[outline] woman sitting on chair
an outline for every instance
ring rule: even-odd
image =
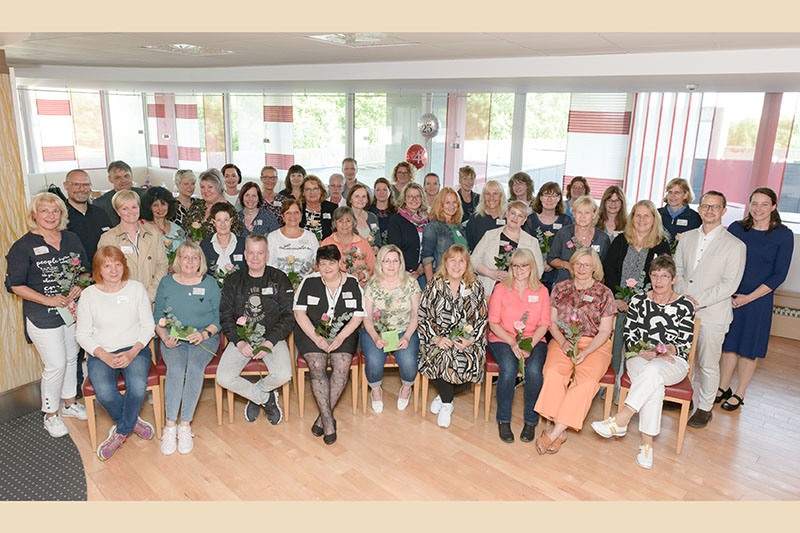
[[[653,290],[630,299],[624,331],[624,341],[629,351],[641,348],[638,354],[627,359],[626,364],[631,383],[630,392],[615,416],[592,423],[592,429],[605,438],[625,436],[630,418],[638,412],[641,441],[636,461],[643,468],[653,468],[653,437],[659,434],[665,387],[681,382],[687,375],[689,369],[688,356],[693,340],[695,312],[693,304],[684,296],[678,295],[672,288],[676,278],[676,269],[674,261],[670,255],[661,255],[652,260],[649,273]]]
[[[114,423],[107,438],[97,449],[97,455],[103,461],[108,460],[125,441],[131,432],[146,440],[153,439],[154,428],[138,416],[147,389],[147,378],[151,363],[151,354],[148,344],[154,333],[154,323],[149,297],[143,284],[130,278],[125,254],[115,246],[101,246],[93,258],[93,277],[96,283],[83,291],[77,311],[76,339],[87,355],[88,376],[94,387],[97,400],[109,414]],[[118,389],[117,384],[120,373],[124,378],[126,394],[122,395]]]
[[[313,393],[320,413],[312,427],[312,434],[323,437],[325,444],[333,444],[336,440],[336,422],[333,416],[333,411],[347,383],[351,363],[358,344],[358,330],[364,315],[361,289],[356,278],[341,271],[339,265],[341,254],[335,245],[324,245],[317,250],[316,261],[318,272],[310,274],[304,278],[296,292],[293,309],[296,321],[295,332],[295,341],[299,352],[308,365]],[[328,378],[327,369],[329,359],[333,373]],[[337,322],[342,327],[336,334],[332,335]],[[350,318],[344,324],[340,320],[349,314]],[[317,333],[318,328],[326,331],[327,335]]]

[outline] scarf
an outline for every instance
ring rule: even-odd
[[[418,232],[422,233],[424,227],[429,221],[428,216],[420,213],[416,214],[413,214],[404,206],[398,209],[398,213],[404,218],[416,226]]]

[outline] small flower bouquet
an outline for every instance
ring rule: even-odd
[[[499,270],[507,271],[510,263],[510,259],[514,249],[510,244],[506,244],[503,248],[503,252],[497,256],[494,257],[495,267]]]
[[[191,240],[198,243],[207,237],[207,232],[205,226],[199,221],[195,221],[191,223],[189,230],[189,236]]]
[[[262,323],[248,322],[245,316],[240,316],[236,322],[237,325],[236,330],[239,337],[253,348],[253,356],[261,352],[271,353],[271,349],[261,345],[265,340],[265,327]]]
[[[576,371],[577,357],[579,352],[578,347],[578,341],[583,334],[583,329],[576,314],[573,313],[569,318],[569,322],[558,321],[557,324],[566,338],[573,346],[567,356],[571,358],[572,364],[572,369],[569,382],[568,387],[574,383]]]
[[[521,350],[530,353],[533,347],[531,337],[522,337],[526,328],[527,320],[529,314],[526,310],[519,320],[514,322],[513,326],[515,330],[515,341],[520,349]],[[520,358],[518,362],[519,367],[518,372],[522,375],[523,382],[525,381],[524,358]]]
[[[574,236],[568,240],[566,244],[566,247],[571,250],[576,248],[580,248],[582,247],[576,236]]]
[[[320,335],[323,336],[328,344],[332,343],[334,339],[345,325],[352,318],[353,313],[349,312],[341,315],[337,318],[335,318],[327,313],[323,313],[321,317],[321,323],[315,328],[315,332]],[[331,355],[329,351],[327,355]]]
[[[381,232],[380,237],[381,242],[380,246],[384,246],[388,244],[389,244],[388,235],[388,230],[383,230],[385,231]]]
[[[549,252],[551,248],[550,244],[550,240],[554,235],[553,231],[548,230],[542,233],[541,227],[537,227],[536,232],[536,237],[539,243],[540,249],[542,254],[545,255]]]
[[[311,231],[314,233],[318,241],[322,241],[323,240],[322,233],[322,229],[318,219],[317,221],[316,219],[310,222]]]
[[[373,312],[373,324],[376,331],[386,343],[383,349],[384,352],[392,352],[398,349],[399,339],[399,332],[396,328],[392,328],[389,323],[389,318],[392,316],[388,310],[384,311],[376,307]]]
[[[639,340],[636,344],[632,346],[629,350],[625,352],[625,358],[628,359],[639,355],[643,351],[655,351],[659,355],[663,355],[668,353],[666,345],[662,343],[655,345],[652,344],[643,340]]]
[[[458,339],[465,340],[471,338],[474,330],[473,326],[467,323],[465,319],[462,319],[449,333],[447,336],[451,341]],[[442,351],[436,346],[419,367],[420,370],[429,364],[433,359],[437,355]]]
[[[78,279],[80,275],[86,272],[86,268],[82,266],[80,255],[74,252],[70,252],[70,258],[67,264],[62,263],[60,272],[56,270],[55,278],[59,288],[59,293],[64,296],[68,295],[72,288],[76,285],[83,287],[90,285],[92,282],[86,282]]]
[[[288,255],[286,258],[286,262],[290,270],[287,274],[287,276],[294,290],[296,290],[302,280],[301,276],[295,271],[295,267],[296,259],[294,255]]]
[[[168,260],[169,265],[173,265],[176,256],[177,246],[172,238],[164,238],[163,242]],[[174,239],[182,241],[186,239],[186,234],[183,229],[179,229],[174,235]]]
[[[638,280],[632,278],[626,279],[624,287],[616,286],[615,298],[619,300],[623,300],[628,304],[634,295],[641,294],[651,289],[650,283],[644,284],[645,272],[641,270]]]
[[[169,329],[169,336],[179,340],[188,341],[187,336],[198,331],[194,326],[184,326],[175,316],[172,312],[172,307],[170,306],[164,309],[165,316],[159,319],[158,324],[160,327]],[[197,345],[213,355],[216,354],[201,344]]]
[[[349,274],[356,273],[360,270],[367,269],[367,265],[362,263],[358,265],[358,261],[362,261],[366,258],[364,253],[359,253],[359,249],[354,246],[346,250],[343,251],[343,260],[346,271]]]
[[[216,263],[213,263],[210,269],[212,274],[216,280],[220,289],[223,287],[225,279],[233,273],[239,270],[239,266],[229,263],[223,268],[219,268]]]
[[[676,234],[670,248],[672,256],[673,255],[675,255],[679,240],[681,236],[680,232]]]

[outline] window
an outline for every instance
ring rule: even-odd
[[[341,161],[346,157],[345,140],[345,94],[335,95],[297,95],[293,97],[294,117],[294,160],[309,172],[318,175],[326,185],[330,174],[341,171]]]
[[[123,160],[132,167],[147,167],[147,161],[144,124],[143,119],[142,94],[136,93],[126,94],[120,93],[108,93],[109,117],[113,154],[114,160]]]
[[[378,177],[386,177],[391,180],[389,176],[396,163],[405,159],[404,144],[407,148],[414,142],[408,142],[410,132],[398,124],[394,126],[394,120],[407,120],[412,112],[408,107],[419,107],[419,95],[415,97],[392,95],[392,125],[387,124],[387,94],[356,94],[354,102],[354,155],[358,163],[358,179],[371,187]],[[409,102],[409,97],[414,102]],[[398,153],[402,150],[402,156]]]
[[[466,119],[466,128],[464,146],[464,165],[469,165],[476,169],[476,179],[474,190],[480,191],[487,180],[495,179],[504,184],[508,182],[511,152],[511,139],[514,103],[514,95],[510,93],[491,94],[487,93],[472,93],[467,96]],[[454,183],[458,184],[456,175]]]
[[[530,175],[537,191],[545,182],[554,181],[560,184],[564,174],[566,151],[566,144],[570,97],[570,93],[528,93],[526,97],[525,132],[523,147],[522,170]]]

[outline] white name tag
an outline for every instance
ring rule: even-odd
[[[467,297],[471,295],[472,293],[471,289],[462,289],[460,295],[461,293],[461,297]]]
[[[499,218],[497,219],[496,220],[496,225],[501,226],[506,224],[506,220],[503,218]]]
[[[243,261],[243,255],[241,254],[234,254],[232,257],[233,261],[239,261],[239,262]]]
[[[271,287],[265,287],[261,289],[261,294],[264,295],[272,295],[273,293],[273,288]]]
[[[583,294],[582,301],[589,302],[593,302],[594,298],[593,296],[588,295],[584,295]]]
[[[348,292],[350,291],[346,292],[343,292],[342,294],[342,298],[348,299],[352,299],[353,297],[352,292]]]
[[[356,300],[352,299],[350,300],[345,300],[345,307],[349,309],[355,309],[356,307]]]
[[[126,295],[117,295],[116,300],[117,304],[128,304],[129,302],[129,297]]]
[[[371,226],[370,227],[373,231],[378,229],[378,225],[373,223],[369,225]]]
[[[199,287],[194,287],[192,293],[194,295],[205,295],[205,288]]]
[[[684,219],[680,219],[676,220],[676,225],[681,226],[687,226],[688,224],[688,220]]]
[[[132,246],[121,246],[121,250],[123,254],[133,254],[134,252],[134,250]]]
[[[561,223],[554,223],[552,226],[553,229],[556,230],[563,228]]]
[[[500,243],[499,241],[500,246],[505,246],[509,244],[509,242],[501,240]]]
[[[308,297],[308,305],[317,305],[319,302],[320,301],[319,297],[318,297],[310,295]]]
[[[461,230],[456,230],[456,232],[455,232],[457,236],[462,237],[462,235],[460,231]]]
[[[102,232],[105,232],[109,230],[111,228],[107,227],[103,227],[101,228]]]
[[[274,200],[272,203],[273,206],[280,207],[282,206],[282,202],[278,200]]]
[[[592,250],[593,250],[598,253],[600,252],[600,245],[591,245]]]
[[[48,251],[49,251],[47,246],[41,246],[33,248],[33,251],[36,256],[41,255],[48,253]]]
[[[258,219],[254,221],[254,226],[261,226],[264,220]]]
[[[538,295],[529,295],[528,298],[528,303],[535,303],[539,301],[539,299]]]
[[[322,219],[331,219],[331,214],[329,213],[323,213],[322,215]]]

